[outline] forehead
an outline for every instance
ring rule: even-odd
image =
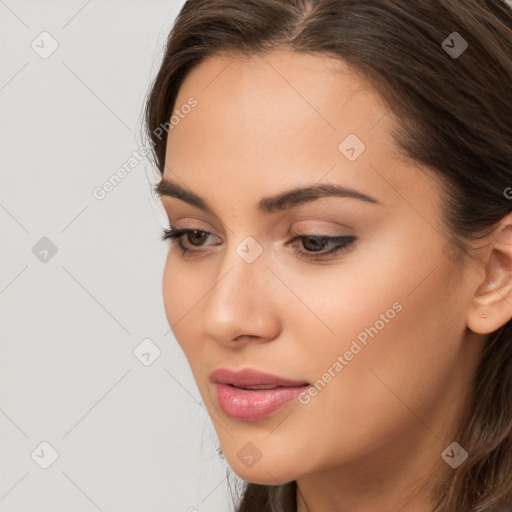
[[[185,103],[190,96],[197,98],[199,104],[194,113],[198,113],[203,123],[216,122],[216,130],[212,132],[210,123],[207,127],[210,134],[228,135],[232,138],[241,139],[249,132],[268,143],[270,139],[283,139],[290,134],[299,144],[301,139],[309,137],[310,146],[327,136],[327,143],[338,141],[349,130],[356,132],[362,137],[388,112],[378,96],[364,79],[353,71],[342,61],[323,55],[299,54],[291,51],[279,50],[270,53],[245,57],[235,54],[211,55],[188,74],[180,89],[176,102],[176,108]]]
[[[342,61],[321,55],[303,54],[282,50],[246,58],[235,54],[214,55],[206,59],[188,74],[181,87],[175,103],[175,112],[192,97],[197,100],[197,106],[181,118],[180,122],[169,132],[166,154],[166,173],[175,173],[191,188],[202,194],[208,194],[210,186],[222,185],[232,195],[259,190],[259,196],[269,195],[276,190],[319,181],[324,178],[369,192],[378,189],[388,196],[405,179],[408,185],[421,178],[421,173],[414,172],[414,166],[398,152],[391,136],[396,121],[392,113],[365,79]],[[347,158],[347,144],[356,147],[356,159]]]

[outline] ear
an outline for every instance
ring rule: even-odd
[[[471,301],[467,318],[467,327],[476,333],[483,334],[493,333],[512,318],[512,214],[508,214],[501,222],[496,230],[490,236],[494,239],[490,252],[487,246],[485,266],[485,273]]]

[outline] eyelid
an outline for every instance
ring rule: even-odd
[[[291,246],[294,253],[306,261],[311,262],[319,262],[328,263],[331,261],[336,261],[338,255],[342,255],[350,252],[358,241],[358,237],[353,235],[344,235],[330,236],[319,234],[308,234],[304,235],[296,235],[284,245]],[[165,229],[161,240],[169,239],[176,242],[179,248],[182,252],[182,258],[188,253],[188,258],[199,256],[208,250],[201,246],[201,248],[191,249],[182,244],[181,238],[191,232],[199,232],[207,234],[207,238],[216,237],[214,234],[204,230],[189,228],[173,228],[169,230]],[[307,239],[312,239],[326,241],[332,246],[328,251],[307,251],[297,248],[294,242]]]
[[[308,222],[318,222],[323,224],[327,224],[336,226],[341,225],[345,225],[344,223],[337,219],[332,215],[340,214],[340,218],[343,211],[344,213],[347,209],[338,207],[331,206],[330,208],[317,208],[306,211],[297,212],[295,216],[295,223]],[[348,221],[348,218],[344,219]]]
[[[190,225],[179,226],[174,222],[170,220],[169,223],[170,230],[178,233],[181,232],[191,232],[195,231],[207,234],[209,239],[214,238],[220,238],[214,234],[211,230],[207,229],[201,227],[196,224]],[[167,230],[164,229],[164,231],[169,231]]]
[[[179,228],[176,221],[169,219],[169,224],[171,228],[176,229],[187,229],[199,231],[206,231],[213,234],[211,229],[207,227],[201,227],[201,222],[197,220],[180,220],[180,224]]]
[[[322,224],[330,224],[338,229],[334,232],[330,232],[323,227],[317,226],[319,225],[303,224],[307,221],[301,221],[302,224],[298,223],[294,224],[287,233],[287,236],[301,237],[328,238],[347,237],[353,234],[349,231],[352,227],[336,223],[317,219],[313,219],[312,222],[319,222]],[[207,228],[201,227],[199,221],[195,220],[186,221],[180,221],[179,227],[175,221],[169,219],[170,228],[176,230],[187,230],[198,231],[208,233],[210,239],[213,237],[219,238],[211,229]],[[339,228],[345,228],[345,230],[340,232]]]
[[[298,239],[305,238],[322,239],[326,239],[334,241],[339,239],[340,240],[354,237],[352,235],[344,234],[327,234],[309,231],[304,233],[290,233],[291,241]],[[203,229],[199,229],[187,227],[182,227],[178,228],[172,224],[170,226],[170,230],[164,229],[164,232],[168,232],[173,231],[175,235],[185,234],[191,232],[197,232],[202,233],[208,235],[208,238],[219,238],[215,234]]]
[[[291,228],[290,233],[291,236],[301,236],[299,237],[309,236],[317,238],[320,237],[330,238],[345,237],[352,235],[352,230],[346,226],[341,226],[337,223],[337,230],[333,231],[327,228],[318,226],[312,226],[310,225],[302,227],[295,227]]]

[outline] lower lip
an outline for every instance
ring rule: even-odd
[[[280,387],[272,389],[246,390],[240,389],[230,385],[225,384],[215,383],[217,398],[222,411],[227,415],[235,419],[252,421],[261,419],[266,417],[290,401],[298,397],[301,392],[308,388],[308,385],[293,387]]]

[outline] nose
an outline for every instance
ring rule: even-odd
[[[202,331],[218,343],[232,347],[238,347],[246,342],[261,343],[270,341],[278,336],[280,328],[279,313],[280,309],[277,303],[278,292],[275,287],[279,282],[266,265],[265,251],[253,261],[249,263],[236,252],[235,247],[226,251],[222,263],[213,277],[210,290],[202,301],[202,310],[200,316],[201,327]]]

